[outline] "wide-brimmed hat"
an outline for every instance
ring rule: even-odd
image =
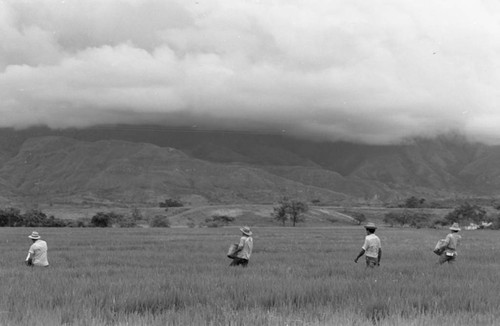
[[[31,239],[39,239],[41,238],[38,232],[34,231],[33,231],[31,235],[27,236]]]
[[[377,229],[376,225],[374,223],[370,222],[368,223],[364,226],[366,230],[367,229]]]
[[[240,231],[246,235],[251,236],[252,234],[252,233],[249,227],[247,226],[242,227],[244,228],[240,228]]]
[[[448,229],[455,231],[459,231],[461,230],[458,223],[453,223],[451,227]]]

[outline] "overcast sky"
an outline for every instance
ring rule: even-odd
[[[0,126],[24,127],[36,124],[45,124],[51,127],[81,127],[104,123],[160,123],[175,126],[199,126],[203,128],[275,131],[334,140],[339,139],[372,143],[390,143],[416,135],[429,136],[450,130],[462,131],[472,138],[500,144],[500,3],[496,0],[378,0],[157,0],[0,0]]]

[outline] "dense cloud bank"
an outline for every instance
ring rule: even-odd
[[[282,131],[297,135],[378,143],[390,143],[409,136],[428,136],[451,130],[464,131],[470,138],[500,143],[500,111],[497,107],[500,93],[500,70],[498,60],[500,51],[500,4],[495,1],[453,0],[433,1],[385,0],[369,3],[359,0],[275,0],[271,1],[227,0],[158,1],[150,0],[50,0],[36,1],[0,0],[0,115],[0,126],[22,127],[44,123],[52,127],[81,127],[104,123],[161,123],[173,126],[197,125],[209,128]]]

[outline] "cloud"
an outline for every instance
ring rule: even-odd
[[[496,127],[500,121],[500,65],[497,58],[500,52],[500,5],[493,1],[475,1],[455,0],[429,1],[385,0],[367,3],[360,0],[273,0],[198,0],[176,1],[148,0],[41,0],[3,0],[0,6],[0,64],[0,126],[24,127],[42,123],[56,128],[89,126],[104,123],[159,123],[176,126],[195,125],[213,128],[241,128],[247,130],[283,130],[292,135],[335,140],[339,139],[375,143],[392,143],[410,136],[428,136],[451,130],[462,131],[474,139],[500,144],[500,133]]]

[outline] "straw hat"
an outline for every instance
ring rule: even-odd
[[[374,223],[370,222],[368,223],[364,226],[366,230],[367,229],[377,229],[377,228]]]
[[[448,229],[455,231],[459,231],[461,230],[458,224],[459,223],[453,223],[451,227]]]
[[[252,234],[252,233],[249,227],[247,226],[242,227],[244,228],[240,228],[240,231],[246,235],[249,236],[253,235]]]
[[[38,232],[34,231],[33,231],[31,235],[27,236],[31,239],[39,239],[41,238]]]

